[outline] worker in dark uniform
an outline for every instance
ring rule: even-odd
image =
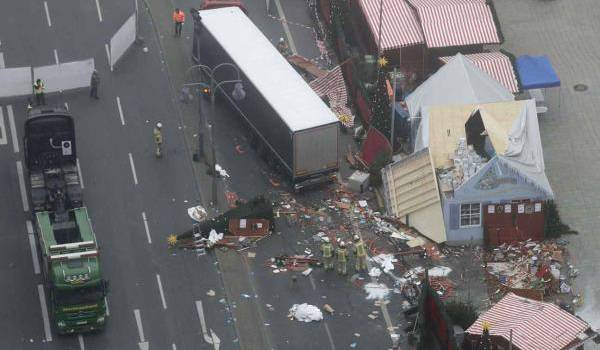
[[[36,100],[36,104],[37,106],[44,105],[46,104],[45,99],[44,93],[45,87],[41,79],[37,79],[33,87],[34,92]]]

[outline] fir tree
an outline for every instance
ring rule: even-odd
[[[486,321],[483,324],[483,330],[481,338],[479,345],[478,350],[492,350],[492,345],[489,330],[489,325]]]
[[[387,64],[387,60],[382,56],[378,61],[379,67],[376,85],[371,93],[370,103],[372,115],[371,125],[376,128],[390,141],[391,129],[391,122],[390,117],[391,111],[386,84]]]

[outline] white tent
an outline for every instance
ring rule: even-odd
[[[414,118],[420,115],[419,129],[415,138],[415,152],[427,146],[428,126],[426,108],[432,106],[488,103],[508,101],[514,100],[514,95],[505,87],[492,77],[478,68],[475,64],[463,55],[459,53],[424,82],[407,97],[406,101],[410,116]]]

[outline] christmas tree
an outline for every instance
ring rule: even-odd
[[[483,330],[481,338],[478,349],[481,350],[492,350],[492,345],[489,330],[490,325],[486,322],[483,322]]]
[[[383,56],[378,59],[378,74],[375,87],[371,93],[370,103],[372,115],[371,126],[377,128],[389,141],[391,136],[391,119],[390,121],[391,110],[386,83],[386,75],[388,71],[388,60]]]

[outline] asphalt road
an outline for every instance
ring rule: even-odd
[[[100,246],[103,272],[112,285],[108,301],[110,315],[106,331],[98,333],[63,337],[48,332],[40,296],[41,275],[35,273],[32,247],[26,223],[31,218],[23,207],[17,162],[23,160],[21,141],[26,102],[24,98],[1,99],[0,142],[0,199],[0,219],[3,229],[0,238],[0,275],[11,281],[10,288],[0,288],[0,349],[137,349],[140,342],[149,342],[149,349],[338,349],[357,343],[359,348],[386,349],[391,345],[386,322],[367,319],[366,315],[376,308],[345,279],[316,272],[312,280],[299,280],[299,290],[290,290],[286,277],[277,279],[262,265],[263,259],[282,252],[294,253],[299,232],[283,227],[278,234],[260,246],[255,261],[241,255],[218,252],[218,262],[213,254],[198,257],[192,252],[167,250],[166,235],[188,229],[191,224],[185,209],[199,203],[207,204],[209,184],[202,164],[190,162],[197,140],[197,105],[180,105],[176,98],[178,86],[189,81],[191,18],[184,28],[182,38],[173,38],[169,12],[176,6],[185,9],[198,5],[193,1],[140,1],[139,31],[145,43],[131,49],[110,73],[104,45],[133,11],[133,3],[103,0],[64,4],[58,1],[25,1],[0,4],[0,52],[6,67],[35,66],[93,58],[101,77],[100,101],[90,100],[85,90],[48,95],[47,100],[50,105],[67,105],[76,120],[77,144],[85,197]],[[272,175],[264,162],[247,146],[245,131],[229,108],[219,103],[215,116],[215,142],[218,161],[231,175],[231,179],[219,184],[221,210],[225,205],[222,194],[225,190],[237,193],[243,199],[264,193],[276,199],[278,190],[267,181]],[[275,44],[282,35],[292,42],[298,53],[310,59],[318,56],[305,1],[281,0],[287,22],[285,26],[273,1],[270,16],[266,13],[264,0],[247,1],[251,18]],[[319,305],[326,297],[340,314],[319,324],[302,324],[287,320],[287,310],[293,303],[310,302]],[[165,158],[158,160],[153,157],[152,127],[158,120],[164,124]],[[211,328],[220,340],[219,347],[209,344]],[[242,156],[235,152],[235,145],[241,145],[249,151]],[[212,289],[217,294],[211,298],[205,294]],[[203,319],[198,313],[200,302],[204,313]],[[274,312],[266,308],[266,304],[274,305]],[[208,334],[203,335],[203,322]]]
[[[185,209],[200,202],[200,193],[193,176],[191,161],[182,133],[184,128],[173,109],[170,87],[159,52],[156,33],[145,10],[140,19],[140,33],[145,39],[146,54],[140,47],[132,48],[111,74],[104,45],[133,11],[133,2],[99,1],[73,3],[25,1],[0,3],[0,49],[6,67],[37,66],[79,60],[93,57],[101,78],[100,101],[89,100],[86,90],[46,95],[49,106],[67,104],[76,121],[77,144],[85,197],[101,249],[104,277],[111,281],[111,292],[108,298],[110,316],[107,329],[100,333],[61,337],[47,332],[48,323],[44,320],[38,285],[43,285],[42,277],[35,273],[26,222],[30,217],[22,205],[17,162],[23,160],[22,141],[25,98],[1,100],[2,125],[6,125],[6,145],[0,142],[1,188],[0,217],[3,229],[0,239],[1,273],[6,283],[0,294],[2,318],[0,349],[136,349],[139,342],[148,342],[150,349],[170,349],[215,348],[204,340],[202,322],[221,339],[220,349],[237,349],[233,324],[225,305],[217,301],[223,296],[222,285],[214,257],[168,251],[166,241],[167,235],[188,229],[191,224]],[[164,123],[165,158],[155,160],[152,133],[153,124],[160,120]],[[216,291],[216,297],[208,299],[205,293],[211,289]],[[201,302],[204,315],[201,321],[198,309]],[[16,153],[12,142],[20,146]]]

